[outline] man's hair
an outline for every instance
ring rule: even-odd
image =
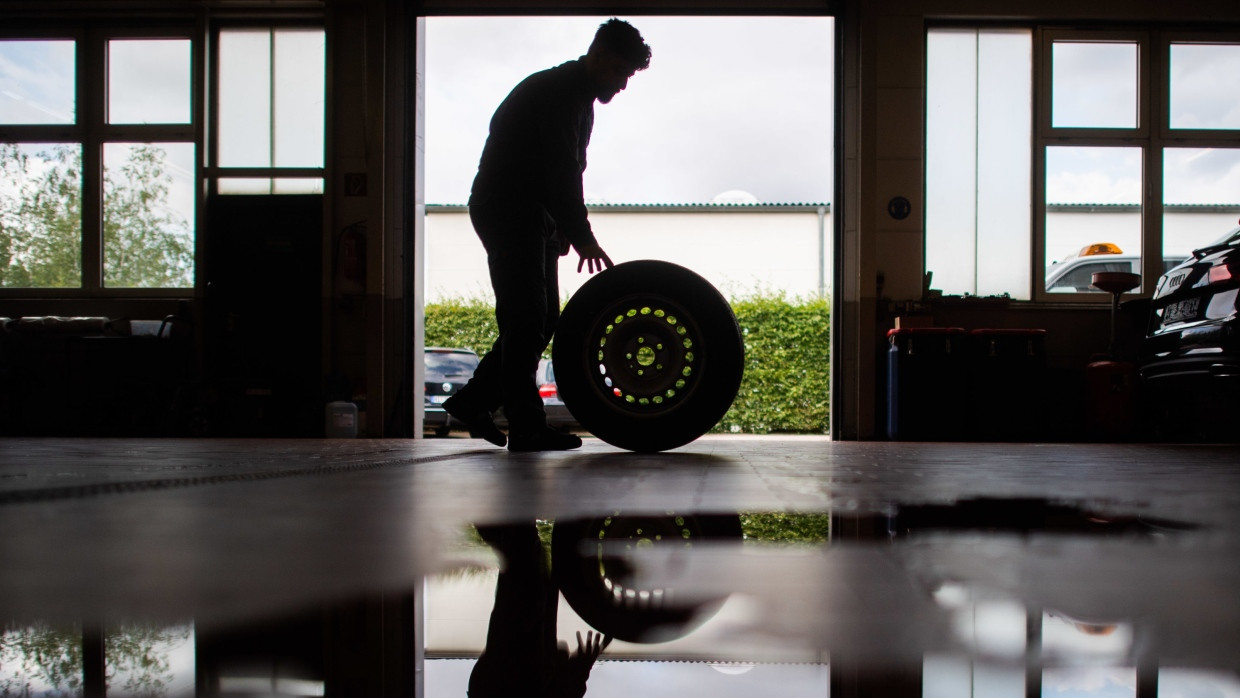
[[[651,50],[637,29],[630,24],[617,18],[612,18],[599,26],[591,45],[591,49],[597,48],[602,49],[627,62],[636,71],[647,69],[651,58]]]

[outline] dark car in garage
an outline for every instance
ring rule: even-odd
[[[1151,302],[1149,325],[1142,345],[1140,361],[1141,385],[1148,416],[1158,437],[1170,440],[1236,440],[1235,422],[1240,415],[1240,273],[1240,227],[1234,228],[1210,245],[1194,250],[1192,257],[1165,273],[1159,280]]]

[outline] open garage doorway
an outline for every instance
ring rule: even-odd
[[[744,333],[747,355],[744,384],[732,409],[716,429],[732,433],[827,433],[829,420],[829,359],[834,119],[834,19],[827,17],[621,17],[639,29],[653,53],[649,69],[637,73],[609,104],[597,104],[583,186],[591,223],[599,242],[614,262],[656,258],[690,268],[711,282],[731,303]],[[432,17],[423,19],[420,48],[423,52],[424,162],[419,176],[426,206],[421,274],[425,308],[424,345],[471,349],[481,355],[494,337],[488,307],[493,303],[484,251],[470,225],[466,204],[492,114],[511,89],[527,75],[584,55],[596,28],[609,17]],[[571,251],[560,263],[560,292],[565,301],[590,275],[577,272],[577,255]],[[435,403],[425,403],[429,415],[437,412]]]

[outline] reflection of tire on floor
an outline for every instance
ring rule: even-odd
[[[709,282],[688,269],[662,261],[644,260],[622,263],[591,278],[572,296],[561,315],[553,346],[553,358],[560,395],[581,426],[604,441],[621,448],[647,452],[666,450],[687,444],[713,428],[729,409],[739,388],[744,366],[743,344],[737,320],[726,300]]]
[[[739,541],[743,535],[738,515],[700,516],[670,514],[666,516],[611,516],[582,521],[556,521],[552,535],[552,568],[555,581],[566,601],[581,618],[595,629],[622,641],[648,643],[669,641],[689,634],[718,612],[727,598],[688,601],[674,588],[641,588],[633,585],[630,565],[625,556],[635,553],[656,556],[665,567],[664,572],[675,572],[695,543]]]

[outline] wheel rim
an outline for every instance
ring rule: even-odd
[[[595,348],[590,372],[593,386],[608,404],[621,411],[646,415],[656,415],[676,408],[694,392],[702,373],[702,335],[690,314],[677,304],[662,296],[639,295],[626,297],[608,306],[587,337],[587,346]]]
[[[693,522],[682,516],[673,515],[667,518],[642,518],[608,517],[599,523],[593,559],[597,562],[600,582],[607,591],[614,606],[623,607],[641,606],[645,608],[658,608],[672,599],[674,591],[660,588],[652,589],[629,587],[620,582],[609,568],[612,559],[607,548],[607,543],[621,543],[627,552],[659,550],[667,556],[692,549],[693,541],[701,535],[694,530]],[[619,565],[619,572],[621,577],[631,569],[626,565]]]

